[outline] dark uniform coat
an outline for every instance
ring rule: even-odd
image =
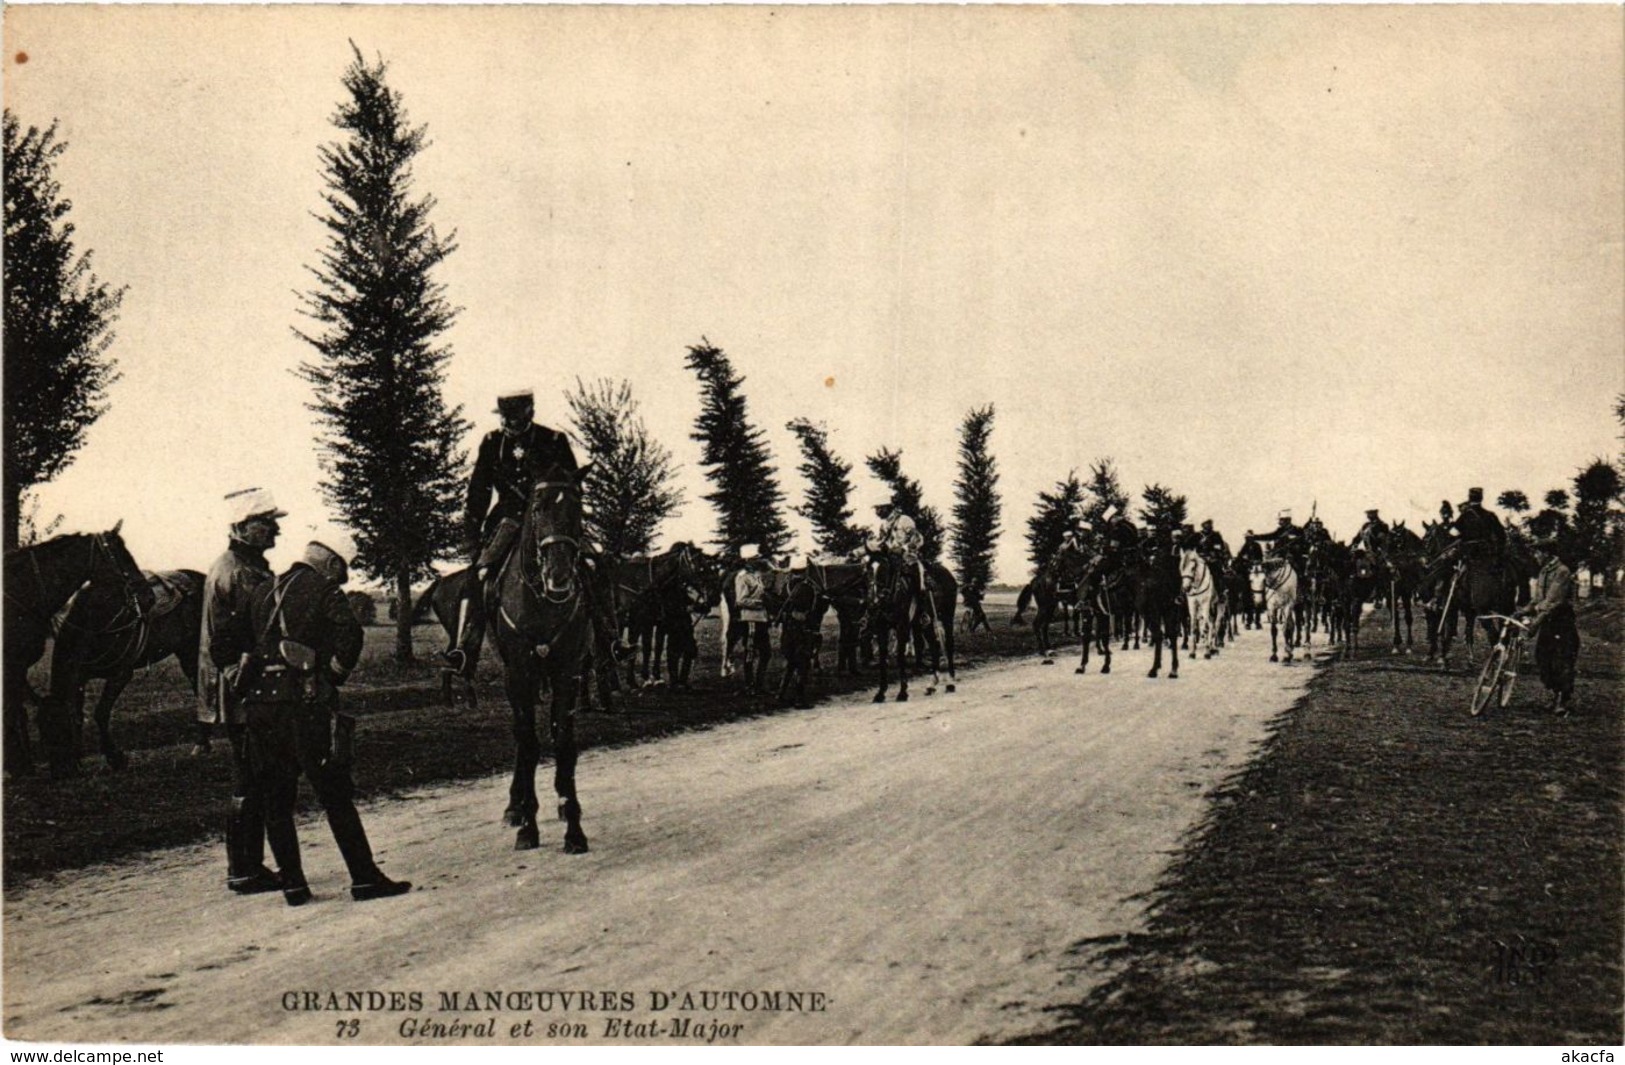
[[[273,576],[262,550],[233,540],[226,552],[216,560],[206,577],[203,594],[198,683],[198,720],[206,724],[241,723],[241,714],[227,684],[223,681],[222,670],[237,664],[241,655],[253,650],[253,634],[248,622],[253,592]]]
[[[503,519],[521,522],[531,486],[556,465],[572,473],[578,470],[578,464],[566,434],[533,422],[525,431],[512,438],[500,429],[491,431],[481,441],[468,489],[465,533],[470,556],[476,556]]]

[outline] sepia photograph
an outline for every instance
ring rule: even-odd
[[[1603,5],[7,5],[4,14],[4,643],[0,1035],[11,1052],[205,1047],[356,1048],[831,1046],[1522,1046],[1611,1062],[1625,1019],[1625,18]]]

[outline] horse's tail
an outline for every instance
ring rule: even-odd
[[[441,586],[443,578],[436,577],[418,598],[412,608],[410,619],[414,625],[422,622],[428,610],[432,607],[435,596]]]
[[[1011,621],[1012,626],[1024,624],[1023,615],[1034,594],[1032,583],[1028,583],[1021,590],[1018,596],[1015,613]]]

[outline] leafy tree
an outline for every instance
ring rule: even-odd
[[[1187,500],[1185,496],[1176,494],[1170,489],[1159,484],[1145,486],[1142,493],[1143,504],[1140,513],[1141,521],[1148,527],[1166,529],[1176,529],[1187,521]]]
[[[1573,482],[1576,500],[1573,524],[1575,555],[1593,573],[1610,575],[1617,561],[1613,532],[1622,513],[1612,505],[1620,498],[1625,485],[1617,468],[1602,458],[1597,458],[1578,472]]]
[[[342,77],[346,98],[332,119],[344,138],[321,148],[327,240],[311,270],[316,286],[303,296],[303,313],[320,328],[297,332],[319,355],[298,372],[315,387],[312,407],[325,425],[323,497],[354,533],[356,569],[395,587],[397,599],[409,603],[412,579],[430,576],[433,561],[453,556],[460,545],[466,457],[459,444],[471,427],[459,408],[448,408],[442,396],[443,373],[452,353],[438,339],[457,315],[432,272],[455,249],[454,234],[441,237],[427,219],[435,200],[411,198],[412,161],[427,144],[425,128],[409,125],[400,94],[387,85],[385,63],[368,64],[352,43],[354,59]],[[395,658],[413,659],[409,610],[397,617]]]
[[[1090,477],[1085,489],[1087,493],[1087,502],[1082,509],[1082,518],[1086,524],[1097,525],[1107,510],[1115,506],[1120,513],[1128,513],[1130,498],[1122,486],[1113,459],[1105,457],[1090,465]]]
[[[1526,494],[1520,490],[1513,489],[1504,491],[1497,497],[1497,505],[1509,512],[1516,514],[1527,513],[1532,507]]]
[[[124,288],[112,289],[91,272],[92,252],[74,253],[74,224],[66,219],[72,207],[54,176],[54,165],[68,145],[56,139],[56,123],[43,131],[31,125],[26,131],[8,108],[3,113],[4,159],[4,546],[7,551],[20,545],[24,494],[62,473],[82,446],[87,430],[107,409],[106,390],[117,378],[116,363],[108,354]]]
[[[944,542],[944,530],[939,511],[923,502],[923,490],[919,483],[903,474],[901,467],[902,450],[882,449],[866,458],[866,463],[871,472],[889,488],[892,500],[913,518],[922,537],[921,558],[929,562],[938,561]]]
[[[995,413],[994,405],[970,410],[962,421],[952,526],[952,555],[963,599],[968,604],[980,604],[993,577],[993,557],[1000,529],[1001,503],[997,488],[998,476],[996,460],[988,448]]]
[[[1570,503],[1570,497],[1565,489],[1553,489],[1545,493],[1544,500],[1546,508],[1559,512],[1566,513]]]
[[[589,511],[584,520],[588,532],[609,555],[622,558],[648,553],[662,523],[680,508],[683,493],[674,486],[675,472],[670,451],[650,437],[629,383],[600,379],[590,385],[577,378],[575,390],[566,393],[576,436],[594,463],[585,485],[584,497]]]
[[[806,502],[794,511],[811,522],[813,538],[819,549],[830,554],[845,556],[861,549],[870,534],[867,528],[851,524],[854,513],[849,503],[853,487],[850,477],[853,467],[830,451],[827,428],[800,417],[788,423],[787,427],[796,437],[803,457],[798,472],[807,480]]]
[[[727,355],[703,337],[700,344],[689,348],[685,364],[696,373],[702,387],[701,406],[691,438],[702,444],[702,462],[715,489],[703,497],[715,507],[719,517],[718,536],[713,540],[726,554],[737,555],[741,545],[759,543],[767,554],[781,553],[791,536],[780,509],[784,501],[763,431],[750,424],[741,387],[745,378],[735,374]]]
[[[1039,491],[1034,514],[1027,519],[1028,558],[1035,573],[1057,552],[1066,533],[1078,522],[1084,499],[1084,487],[1073,469],[1064,480],[1057,482],[1053,491]]]

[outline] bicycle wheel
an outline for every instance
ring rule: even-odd
[[[1473,695],[1470,712],[1472,716],[1479,716],[1497,694],[1501,679],[1501,673],[1506,661],[1506,648],[1498,643],[1492,650],[1479,676]]]
[[[1523,641],[1520,639],[1515,641],[1508,656],[1506,668],[1502,672],[1498,701],[1499,707],[1504,708],[1509,705],[1523,657]]]

